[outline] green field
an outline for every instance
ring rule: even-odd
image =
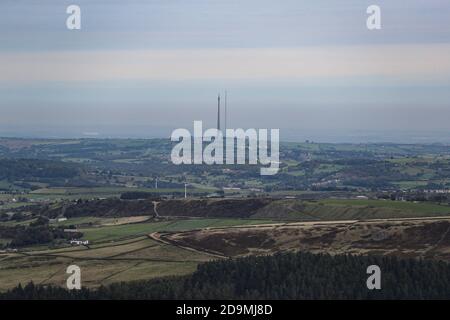
[[[52,203],[64,200],[75,200],[82,199],[86,200],[98,198],[115,198],[120,197],[122,193],[131,192],[144,192],[157,195],[163,194],[184,193],[184,188],[161,188],[157,189],[147,188],[123,187],[98,187],[86,188],[64,187],[44,187],[27,193],[18,195],[6,194],[0,194],[0,201],[5,201],[5,203],[0,205],[0,209],[11,209],[41,203]],[[198,194],[211,193],[217,191],[217,189],[194,184],[190,184],[192,188],[188,191],[191,194]],[[25,201],[18,201],[19,197],[25,199]],[[12,198],[16,198],[16,202],[12,202]],[[0,181],[0,187],[2,182]]]
[[[268,209],[270,213],[279,212],[281,217],[264,218],[262,214],[258,219],[234,219],[192,218],[142,222],[111,226],[104,226],[118,218],[83,217],[70,219],[61,223],[63,225],[84,225],[91,223],[91,227],[82,227],[83,238],[91,241],[88,247],[83,246],[50,248],[43,245],[24,248],[18,253],[0,253],[0,291],[13,287],[20,283],[24,284],[30,281],[40,284],[51,284],[64,286],[67,278],[66,267],[75,263],[82,269],[82,286],[93,287],[123,281],[134,281],[192,273],[200,263],[217,258],[206,253],[197,252],[162,243],[149,238],[148,234],[159,231],[179,231],[208,228],[270,223],[284,221],[289,218],[297,220],[320,220],[417,217],[421,216],[450,215],[450,207],[431,203],[421,203],[381,200],[331,199],[316,201],[303,201],[287,199],[273,202]]]
[[[90,247],[80,246],[51,249],[44,246],[36,246],[25,249],[18,253],[0,253],[0,291],[13,287],[20,283],[24,284],[30,281],[41,284],[52,284],[64,286],[67,275],[65,271],[67,267],[72,264],[78,265],[82,271],[82,282],[84,286],[94,287],[114,282],[149,279],[159,277],[188,274],[194,271],[199,263],[213,259],[209,255],[191,251],[154,241],[146,236],[150,233],[158,231],[178,231],[202,228],[244,225],[273,222],[269,220],[223,219],[184,219],[156,222],[148,222],[111,226],[97,226],[81,229],[84,234],[84,238],[90,240]],[[70,219],[64,222],[68,224],[82,224],[87,222],[102,223],[112,219],[104,218],[85,217]]]
[[[65,221],[57,222],[54,223],[55,225],[60,226],[81,225],[86,224],[100,224],[105,222],[106,220],[105,218],[93,217],[87,216],[89,217],[79,217],[71,218]]]
[[[137,281],[159,277],[188,274],[194,271],[198,263],[210,260],[209,256],[158,243],[146,237],[142,237],[129,241],[117,242],[112,245],[95,247],[88,249],[84,247],[78,247],[55,250],[35,251],[24,254],[0,254],[0,292],[12,287],[20,283],[24,284],[32,281],[37,284],[52,284],[64,287],[67,278],[66,269],[69,265],[78,265],[81,269],[82,286],[93,287],[114,282],[129,281]]]
[[[426,202],[410,202],[402,201],[380,200],[364,200],[354,199],[346,200],[328,199],[319,201],[319,202],[327,205],[344,206],[351,206],[349,207],[359,206],[377,208],[387,208],[396,209],[404,211],[417,213],[422,214],[450,214],[450,206],[442,205]]]
[[[30,192],[30,194],[39,195],[90,195],[94,194],[103,195],[119,195],[126,192],[143,192],[154,193],[158,194],[161,193],[165,193],[184,192],[184,188],[158,188],[158,189],[126,187],[103,187],[81,188],[43,188],[35,190]],[[203,188],[201,189],[195,189],[192,191],[199,192],[212,192],[216,189],[208,188]]]
[[[222,227],[243,225],[256,224],[273,223],[273,220],[247,219],[180,219],[182,220],[177,220],[157,222],[150,222],[112,226],[94,227],[79,230],[84,234],[83,238],[94,243],[98,243],[139,236],[159,231],[182,231],[196,229],[215,227]]]

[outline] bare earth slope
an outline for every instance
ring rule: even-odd
[[[179,233],[169,233],[160,235],[161,239],[169,242],[174,245],[194,248],[199,251],[226,256],[243,256],[251,254],[269,254],[280,251],[297,251],[324,252],[332,254],[344,253],[353,254],[364,254],[395,255],[401,257],[411,257],[442,260],[450,261],[450,218],[440,218],[436,219],[407,219],[393,220],[361,221],[319,222],[294,223],[221,229],[211,229],[195,230]]]

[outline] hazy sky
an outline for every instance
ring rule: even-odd
[[[292,139],[316,138],[320,140],[371,140],[375,136],[389,140],[410,135],[416,138],[450,136],[450,0],[369,1],[359,0],[322,1],[274,0],[147,0],[70,0],[1,0],[0,8],[0,135],[12,135],[93,136],[168,136],[173,129],[180,127],[191,128],[193,120],[203,120],[205,125],[214,126],[216,94],[228,89],[229,123],[232,127],[280,128],[282,136]],[[66,7],[71,4],[80,5],[82,12],[82,30],[69,32],[66,27]],[[374,3],[381,7],[382,30],[370,31],[366,29],[366,7]]]

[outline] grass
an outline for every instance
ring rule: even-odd
[[[443,216],[450,215],[450,206],[435,204],[437,203],[420,203],[384,200],[334,199],[328,199],[319,201],[283,200],[275,201],[253,216],[254,218],[299,220],[304,221],[335,220],[357,220],[376,219],[399,218],[409,218],[433,216]]]
[[[179,220],[140,223],[115,226],[110,226],[86,228],[80,230],[84,234],[83,238],[95,243],[118,240],[132,237],[136,237],[159,231],[183,231],[195,229],[215,227],[221,227],[242,225],[257,224],[271,223],[274,221],[267,219],[268,220],[252,219],[249,220],[245,219],[183,219]]]
[[[402,218],[407,218],[450,215],[450,207],[427,203],[418,203],[384,200],[325,200],[318,203],[307,203],[302,213],[319,220],[339,220],[354,219],[358,220],[375,219]]]
[[[412,189],[421,187],[425,187],[430,181],[413,180],[410,180],[406,181],[397,181],[392,183],[403,189]]]
[[[357,199],[343,200],[338,200],[331,199],[319,201],[327,205],[351,206],[367,206],[377,208],[389,208],[412,212],[416,213],[429,214],[434,214],[432,213],[441,214],[450,213],[450,206],[441,205],[433,203],[423,202],[418,203],[412,202],[401,201],[381,200],[361,200]]]
[[[199,263],[210,260],[210,256],[157,242],[147,237],[149,233],[159,231],[179,231],[206,228],[256,224],[273,223],[275,219],[225,219],[201,218],[199,219],[184,219],[147,222],[113,226],[95,226],[81,229],[85,239],[92,241],[90,247],[69,247],[53,249],[44,246],[27,248],[27,255],[16,253],[0,254],[0,291],[31,281],[38,283],[64,286],[67,278],[66,267],[72,264],[80,266],[82,273],[82,286],[93,287],[121,281],[143,280],[166,276],[183,275],[193,272]],[[383,218],[443,215],[450,214],[450,207],[433,203],[417,203],[385,200],[329,199],[316,202],[293,200],[282,200],[274,202],[271,212],[287,212],[292,219],[317,220]],[[60,224],[63,225],[92,223],[101,224],[109,219],[105,218],[87,217],[68,219]]]
[[[59,222],[55,222],[55,225],[60,226],[80,225],[85,224],[90,224],[88,223],[95,224],[99,224],[104,223],[112,219],[96,217],[92,217],[88,216],[89,217],[81,217],[71,218],[67,220]]]
[[[0,238],[0,246],[8,244],[11,240],[12,239],[8,239]]]
[[[91,228],[81,229],[80,230],[84,234],[83,238],[95,243],[96,242],[100,242],[111,241],[125,238],[141,236],[153,232],[160,231],[163,227],[171,222],[163,221],[165,222],[158,222],[144,223],[115,226],[95,227]]]
[[[260,224],[273,223],[273,220],[248,219],[188,219],[184,220],[178,220],[173,223],[163,227],[161,231],[183,231],[193,229],[209,228],[220,227],[228,227],[242,225],[249,225]]]
[[[69,265],[75,264],[81,268],[82,285],[88,287],[96,287],[101,285],[115,282],[143,280],[167,276],[184,275],[193,272],[199,263],[210,260],[210,256],[156,242],[146,237],[142,237],[131,240],[119,241],[106,244],[94,245],[89,248],[83,247],[70,247],[53,250],[31,251],[27,255],[15,254],[0,254],[0,292],[15,286],[20,283],[25,284],[31,281],[37,284],[52,284],[64,287],[67,278],[66,269]]]
[[[158,189],[126,187],[103,187],[81,188],[71,188],[43,188],[32,191],[30,194],[41,195],[91,195],[95,194],[102,195],[110,195],[119,194],[132,191],[135,192],[162,193],[184,192],[184,188],[160,188]],[[210,192],[214,190],[206,188],[204,189],[195,189],[190,191],[199,192]]]
[[[17,225],[27,226],[31,224],[32,222],[36,221],[36,218],[34,218],[30,219],[21,221],[10,220],[5,222],[2,222],[2,225],[9,226],[19,226]]]

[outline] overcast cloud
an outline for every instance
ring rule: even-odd
[[[168,136],[173,128],[191,126],[193,120],[202,120],[213,126],[217,91],[229,90],[230,122],[233,126],[280,128],[282,136],[300,140],[312,136],[325,140],[341,140],[360,132],[379,134],[380,140],[393,139],[391,135],[421,137],[431,134],[438,138],[450,129],[450,61],[450,2],[437,0],[423,1],[351,1],[248,0],[118,1],[61,1],[3,0],[0,5],[0,135],[41,135],[64,136],[95,132],[102,136]],[[74,2],[82,7],[82,31],[70,31],[65,28],[66,7]],[[366,7],[376,3],[382,8],[382,31],[369,31],[366,27]],[[362,133],[360,141],[368,138]]]

